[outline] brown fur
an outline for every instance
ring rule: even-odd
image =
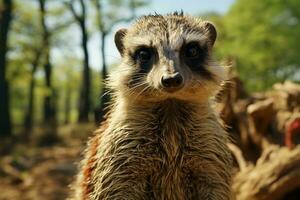
[[[217,91],[225,77],[225,70],[212,61],[210,55],[216,34],[212,25],[197,19],[179,14],[174,14],[165,16],[157,15],[143,17],[131,28],[116,35],[116,42],[123,59],[122,65],[111,76],[108,83],[113,91],[114,97],[109,116],[105,123],[89,143],[74,190],[75,190],[74,199],[121,199],[131,200],[139,199],[178,200],[185,199],[226,200],[230,199],[231,161],[231,155],[226,145],[227,135],[211,107],[211,98]],[[176,53],[176,48],[181,48],[183,40],[187,41],[191,38],[203,45],[208,45],[208,56],[202,65],[203,71],[196,73],[190,70],[178,57]],[[159,58],[146,73],[137,72],[138,68],[131,56],[135,48],[142,44],[155,47]],[[162,75],[173,70],[180,72],[184,79],[184,87],[178,91],[170,93],[163,90],[159,82]],[[138,74],[138,80],[134,79]]]

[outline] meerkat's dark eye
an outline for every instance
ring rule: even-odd
[[[185,57],[189,59],[198,59],[201,55],[201,49],[200,49],[198,44],[196,42],[192,42],[190,43],[185,46],[184,53]]]
[[[190,67],[193,71],[202,72],[203,72],[204,68],[205,61],[209,56],[209,54],[208,49],[206,45],[200,46],[200,44],[196,41],[192,41],[192,42],[185,44],[182,48],[180,53],[181,57],[181,58],[186,65]]]
[[[152,59],[153,53],[151,49],[150,48],[146,48],[144,47],[136,51],[136,59],[142,63],[146,63],[150,61]]]

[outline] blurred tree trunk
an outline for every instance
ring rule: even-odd
[[[107,87],[105,83],[105,81],[107,78],[107,70],[105,52],[105,41],[107,34],[105,31],[102,31],[101,34],[101,43],[100,45],[101,49],[102,67],[102,71],[101,78],[103,82],[102,90],[101,95],[101,100],[100,109],[98,112],[96,108],[95,119],[96,123],[100,123],[103,119],[107,111],[106,109],[105,109],[110,100],[110,95]]]
[[[84,54],[84,58],[82,80],[82,84],[80,92],[79,105],[79,116],[78,121],[81,122],[87,122],[89,121],[90,101],[90,92],[91,80],[90,76],[89,57],[87,44],[88,42],[88,35],[86,27],[86,6],[83,0],[79,0],[81,9],[81,13],[79,14],[76,13],[73,3],[74,3],[74,0],[72,0],[69,6],[70,6],[71,11],[80,28],[82,36],[81,40],[82,49]]]
[[[71,123],[70,122],[71,115],[70,117],[71,111],[71,88],[68,82],[66,87],[65,106],[65,122],[63,123],[67,124]]]
[[[36,49],[35,53],[35,57],[33,61],[32,60],[31,78],[29,88],[29,100],[27,109],[25,115],[24,123],[25,133],[27,137],[29,135],[31,130],[32,130],[33,125],[34,111],[34,97],[35,97],[34,93],[35,85],[36,85],[35,78],[35,73],[39,64],[40,58],[42,54],[42,51],[38,49]]]
[[[56,137],[56,129],[57,125],[56,116],[55,93],[51,80],[52,76],[52,66],[50,56],[50,33],[46,24],[46,0],[39,0],[40,9],[41,17],[41,24],[43,31],[43,49],[45,56],[44,70],[45,74],[45,83],[47,91],[44,100],[43,113],[43,117],[44,123],[46,130],[45,135],[45,142],[47,142],[46,139],[47,140],[51,143]]]
[[[130,13],[131,14],[127,17],[120,17],[108,24],[104,21],[104,17],[105,13],[103,7],[101,3],[101,0],[94,0],[98,19],[98,25],[100,32],[101,41],[100,45],[102,62],[102,68],[101,79],[104,81],[107,79],[107,69],[105,53],[105,44],[106,36],[111,32],[113,27],[117,24],[123,22],[128,22],[134,19],[135,17],[135,9],[140,6],[143,6],[145,2],[139,2],[141,3],[139,6],[135,0],[130,0],[128,4],[126,5]],[[103,119],[107,111],[106,108],[107,104],[108,105],[111,98],[110,97],[109,91],[104,82],[101,93],[101,101],[100,106],[97,107],[94,112],[95,120],[96,124],[100,123]],[[122,7],[124,6],[120,5],[118,6]]]
[[[107,34],[104,30],[102,33],[101,31],[101,50],[102,66],[102,75],[103,81],[107,76],[107,69],[106,64],[105,49],[105,41]]]
[[[84,55],[84,67],[82,76],[83,81],[82,83],[80,95],[79,110],[79,122],[84,122],[88,121],[88,117],[90,108],[90,74],[89,61],[88,46],[87,48],[88,37],[86,29],[86,26],[85,17],[81,18],[83,19],[80,23],[81,30],[82,34],[82,47]],[[82,3],[83,9],[84,11],[84,3]],[[81,2],[84,0],[80,0]]]
[[[6,74],[7,62],[6,57],[8,49],[7,45],[8,37],[8,33],[9,31],[12,18],[12,0],[3,0],[2,6],[3,4],[3,6],[0,10],[0,136],[8,136],[12,134],[11,126],[9,106],[9,87],[8,82],[6,78]]]
[[[102,6],[99,0],[96,0],[96,6],[98,21],[98,28],[99,26],[101,40],[100,41],[100,49],[102,61],[102,66],[101,79],[103,82],[103,84],[101,94],[101,101],[100,106],[96,107],[95,112],[94,110],[95,122],[96,124],[100,123],[103,119],[105,115],[107,110],[105,108],[109,102],[110,100],[110,96],[108,90],[106,86],[105,81],[107,77],[107,70],[105,52],[105,42],[107,34],[106,29],[105,31],[102,13]]]

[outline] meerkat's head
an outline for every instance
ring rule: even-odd
[[[212,49],[217,35],[215,27],[209,22],[196,18],[190,16],[186,16],[181,13],[174,13],[165,16],[159,15],[150,15],[142,17],[129,29],[120,29],[115,35],[115,43],[122,57],[122,63],[116,71],[110,76],[110,86],[121,93],[126,97],[143,101],[162,101],[168,99],[178,99],[188,101],[207,101],[209,97],[215,94],[226,75],[224,67],[217,65],[211,58]]]

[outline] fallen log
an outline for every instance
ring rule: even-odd
[[[237,200],[277,200],[300,199],[300,189],[300,144],[291,150],[289,148],[272,145],[265,149],[255,165],[250,163],[246,163],[239,152],[239,149],[235,149],[238,147],[230,147],[240,166],[240,170],[234,176],[232,188],[234,194]]]

